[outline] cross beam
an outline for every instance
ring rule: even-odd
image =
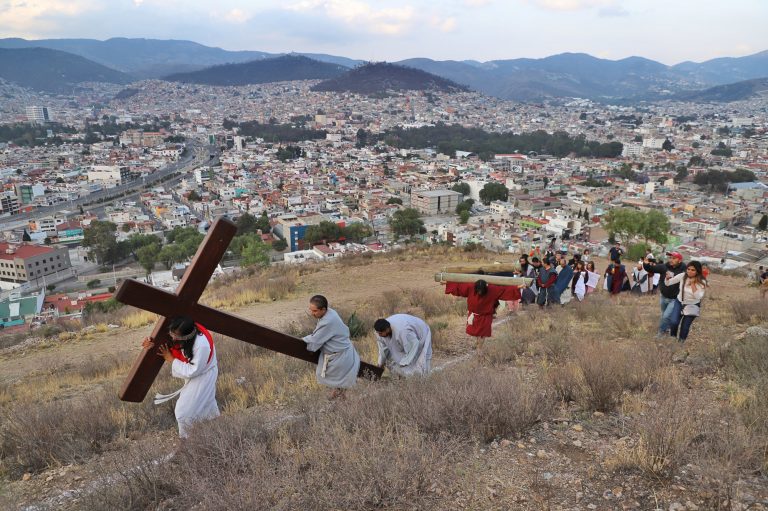
[[[237,230],[235,224],[229,219],[222,217],[215,221],[200,246],[175,293],[164,291],[131,279],[122,283],[115,296],[119,302],[158,314],[161,318],[157,322],[151,335],[156,345],[169,343],[168,329],[170,318],[180,315],[190,316],[208,329],[230,337],[296,358],[317,364],[320,353],[308,351],[303,340],[271,329],[236,316],[197,303],[209,280]],[[134,363],[119,393],[120,400],[141,403],[165,361],[152,350],[145,349]],[[381,368],[361,361],[359,376],[378,378],[383,373]]]

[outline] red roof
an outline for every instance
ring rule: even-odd
[[[0,242],[0,259],[9,260],[13,260],[16,258],[20,258],[24,259],[50,253],[54,251],[54,248],[24,243],[18,245],[8,244],[10,243]],[[9,247],[15,248],[15,253],[7,253]]]

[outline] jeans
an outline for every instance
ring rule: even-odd
[[[681,312],[681,305],[677,298],[667,298],[660,294],[660,301],[661,317],[659,325],[659,333],[663,333],[677,326]]]
[[[687,316],[683,315],[680,320],[679,327],[679,337],[680,342],[684,342],[686,340],[690,330],[691,325],[697,316]],[[671,335],[677,337],[678,331],[678,325],[673,325],[671,331]]]

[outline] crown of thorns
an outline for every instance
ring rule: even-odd
[[[191,339],[195,337],[197,334],[196,330],[194,330],[188,334],[183,336],[179,336],[173,335],[172,336],[175,340],[182,341],[186,341]]]

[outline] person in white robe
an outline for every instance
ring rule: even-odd
[[[343,396],[344,390],[353,387],[356,383],[360,362],[359,354],[351,342],[349,328],[344,323],[336,311],[328,307],[328,300],[323,295],[315,295],[310,300],[309,313],[318,320],[313,333],[303,338],[309,351],[320,351],[316,375],[318,383],[334,389],[329,396],[331,400]]]
[[[379,367],[386,367],[393,374],[398,376],[407,377],[415,375],[426,376],[431,368],[432,351],[431,334],[430,328],[426,322],[419,318],[408,314],[396,314],[384,319],[378,319],[374,324],[379,355],[378,362]]]
[[[181,316],[172,319],[169,328],[169,334],[172,340],[170,347],[164,344],[158,347],[157,354],[171,364],[171,373],[173,377],[183,379],[185,384],[178,390],[168,395],[156,394],[154,404],[160,404],[178,397],[175,407],[175,412],[180,438],[188,437],[191,425],[198,421],[215,418],[220,414],[215,395],[218,372],[217,358],[211,334],[189,317]],[[156,343],[148,337],[143,340],[142,346],[146,349],[152,349]]]

